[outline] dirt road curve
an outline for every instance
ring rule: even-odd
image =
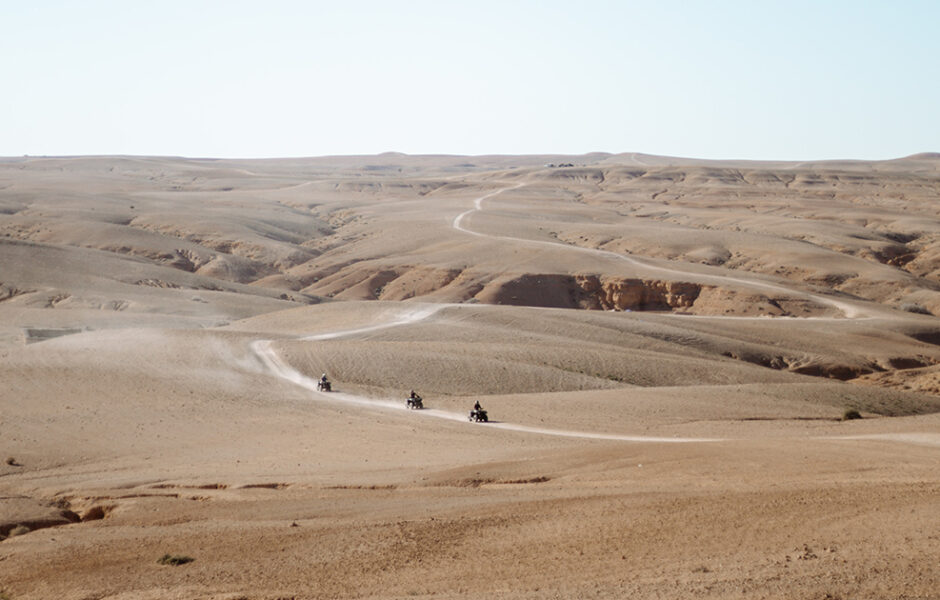
[[[475,199],[473,208],[457,215],[451,224],[455,230],[481,237],[506,240],[533,245],[549,246],[624,261],[630,264],[667,275],[694,275],[690,272],[679,268],[663,267],[644,260],[604,250],[575,246],[563,243],[495,235],[468,229],[463,223],[468,215],[483,210],[483,201],[508,191],[524,187],[524,182],[497,190]],[[835,308],[843,313],[845,319],[871,318],[875,316],[865,309],[851,303],[770,283],[728,276],[710,275],[705,278],[718,284],[729,283],[756,289],[799,296]],[[670,315],[687,319],[689,315]],[[811,317],[817,319],[831,319],[831,317]],[[702,274],[693,274],[700,278]],[[725,318],[742,318],[740,317],[721,317]],[[716,318],[714,317],[698,317],[702,318]]]
[[[407,410],[402,400],[368,398],[341,392],[318,392],[316,380],[301,373],[284,361],[274,349],[272,340],[256,340],[251,344],[251,348],[271,374],[308,390],[324,401],[338,402],[368,408],[386,410]],[[597,439],[631,442],[699,443],[725,441],[719,438],[664,437],[624,435],[535,427],[505,422],[491,422],[485,426],[516,432],[572,438]],[[397,317],[387,322],[365,327],[348,329],[302,337],[303,341],[322,341],[338,339],[416,323],[432,316],[445,307],[454,306],[484,310],[486,306],[477,306],[438,304],[432,305],[409,306]],[[824,438],[819,439],[867,439],[935,446],[940,446],[940,434],[926,433],[904,433],[863,436]],[[415,412],[416,415],[462,422],[468,420],[465,414],[430,408]]]
[[[301,373],[286,363],[275,351],[271,340],[257,340],[250,345],[255,353],[272,374],[310,391],[326,401],[332,401],[372,408],[394,410],[407,410],[403,401],[397,401],[389,399],[372,399],[341,392],[320,392],[317,388],[317,381]],[[488,427],[534,434],[579,438],[613,440],[635,442],[656,442],[681,443],[718,441],[717,439],[701,438],[676,438],[620,435],[541,428],[502,422],[490,422]],[[389,322],[372,326],[333,332],[304,337],[303,340],[315,341],[335,339],[415,323],[431,316],[448,305],[442,304],[419,307],[405,311],[401,316]],[[435,409],[424,409],[413,413],[417,415],[463,422],[467,421],[467,415]]]

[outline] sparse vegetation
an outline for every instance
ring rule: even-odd
[[[8,457],[6,460],[6,464],[12,466],[18,466],[18,464],[15,458],[13,457]]]
[[[57,497],[50,500],[50,505],[63,510],[68,510],[71,508],[71,504],[67,498],[61,497]]]
[[[18,525],[9,531],[8,537],[13,537],[26,534],[30,532],[30,528],[24,525]]]
[[[159,564],[166,565],[177,566],[185,564],[194,561],[195,559],[191,557],[183,555],[176,555],[164,554],[158,561]]]
[[[932,314],[928,309],[921,305],[916,303],[904,303],[899,306],[900,310],[911,313],[930,315]]]
[[[844,421],[851,420],[862,419],[862,416],[858,410],[854,409],[846,409],[843,414],[842,419]]]

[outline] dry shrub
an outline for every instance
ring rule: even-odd
[[[158,561],[159,564],[166,565],[177,566],[185,564],[194,561],[195,559],[191,557],[182,555],[176,555],[164,554]]]
[[[916,303],[904,303],[899,306],[900,310],[907,312],[919,314],[931,315],[932,314],[928,309],[921,305]]]
[[[859,411],[855,409],[846,409],[842,417],[843,421],[851,420],[862,419],[862,417]]]
[[[9,531],[8,537],[13,537],[26,534],[30,532],[30,528],[24,525],[18,525]]]

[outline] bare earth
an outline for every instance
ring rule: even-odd
[[[638,155],[453,157],[388,155],[245,161],[126,157],[0,158],[0,539],[0,598],[84,600],[354,598],[940,598],[940,306],[940,155],[924,154],[892,161],[797,163],[716,162]],[[465,415],[476,399],[489,411],[490,424],[470,424]],[[406,411],[403,398],[412,387],[425,397],[425,411]],[[317,393],[313,382],[326,371],[336,391]],[[157,562],[166,553],[194,559],[177,567]],[[841,420],[851,408],[865,418]]]

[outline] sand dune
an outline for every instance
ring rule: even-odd
[[[940,157],[929,153],[888,161],[765,162],[697,160],[632,153],[573,156],[418,156],[382,155],[244,161],[163,157],[0,158],[0,533],[0,597],[137,599],[698,597],[705,598],[930,598],[940,586],[935,563],[940,453]],[[471,424],[465,417],[474,401],[482,402],[494,422]],[[404,397],[411,388],[425,396],[425,411],[405,410]],[[327,371],[337,391],[317,393],[313,380]],[[157,563],[164,553],[194,558],[179,567]],[[843,421],[847,409],[865,418]]]

